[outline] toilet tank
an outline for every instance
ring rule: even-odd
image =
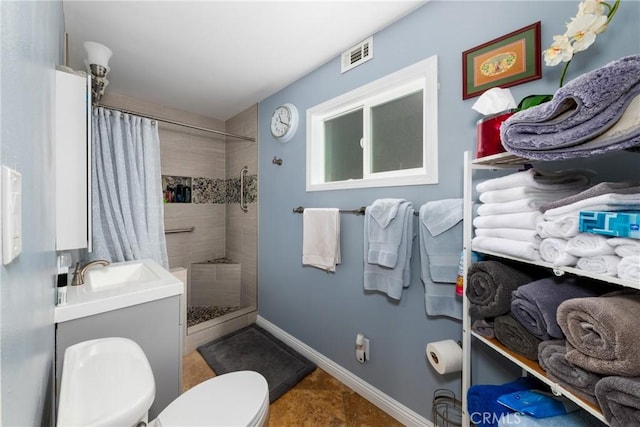
[[[155,382],[148,360],[139,345],[130,339],[114,337],[85,341],[66,348],[64,356],[58,411],[57,426],[132,426],[145,417],[155,397]]]

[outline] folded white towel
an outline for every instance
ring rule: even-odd
[[[541,258],[545,261],[551,263],[555,266],[572,266],[576,265],[578,258],[566,252],[567,240],[559,238],[545,238],[540,244],[539,250]]]
[[[478,228],[474,231],[476,236],[505,238],[518,241],[528,242],[538,244],[542,241],[536,230],[515,228]]]
[[[569,239],[565,247],[565,251],[570,254],[579,257],[590,257],[606,255],[613,255],[614,251],[612,247],[607,244],[607,237],[601,235],[588,233],[580,233],[570,239]]]
[[[339,210],[335,208],[305,208],[303,212],[303,248],[302,261],[303,265],[308,265],[328,271],[336,272],[336,264],[341,263],[340,246],[340,217]]]
[[[524,212],[498,215],[476,216],[473,221],[473,225],[477,228],[503,228],[508,225],[509,227],[514,228],[536,230],[536,225],[543,220],[542,214],[538,211],[531,212]]]
[[[472,239],[472,249],[481,252],[487,251],[491,252],[515,257],[528,260],[536,261],[540,260],[540,255],[538,249],[539,245],[531,243],[502,238],[488,237],[479,236]]]
[[[539,200],[543,200],[548,202],[561,199],[575,194],[585,189],[558,190],[554,191],[548,190],[544,190],[523,186],[497,190],[488,191],[480,193],[479,200],[484,203],[498,203],[514,201],[527,198],[527,199],[532,198]]]
[[[574,203],[547,210],[544,214],[545,219],[552,219],[575,212],[584,211],[605,211],[636,210],[640,210],[640,194],[624,194],[612,193],[581,200]]]
[[[547,201],[534,198],[527,198],[525,199],[515,200],[510,202],[494,203],[485,203],[480,205],[477,210],[478,215],[489,215],[513,213],[536,211],[543,205],[548,202]]]
[[[640,285],[639,280],[640,282],[640,255],[638,256],[631,256],[622,258],[622,259],[618,265],[617,272],[619,277],[626,280],[634,281],[638,285]]]
[[[446,199],[433,201],[425,203],[420,209],[420,219],[427,228],[431,235],[435,237],[450,229],[463,219],[463,198],[456,199]]]
[[[551,237],[566,238],[570,238],[576,236],[579,232],[579,219],[578,215],[573,214],[562,216],[553,220],[547,220],[537,223],[537,231],[540,237],[545,238]]]
[[[622,258],[615,255],[602,255],[604,256],[588,257],[579,258],[577,264],[577,268],[587,271],[599,274],[611,276],[617,276],[617,267]]]
[[[538,189],[547,190],[568,189],[585,187],[589,184],[594,173],[592,171],[582,170],[548,171],[544,171],[533,168],[496,178],[487,180],[480,183],[476,186],[477,192],[483,192],[524,186]]]
[[[640,255],[640,240],[636,239],[615,237],[607,239],[607,243],[614,248],[616,255],[623,257],[631,256],[636,255]]]

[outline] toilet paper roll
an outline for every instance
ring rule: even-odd
[[[430,363],[437,372],[442,375],[449,373],[460,372],[462,369],[462,350],[456,341],[450,339],[436,342],[428,343],[426,347],[426,355]]]

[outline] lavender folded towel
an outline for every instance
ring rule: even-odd
[[[605,418],[609,423],[611,427],[619,427],[636,426],[640,425],[640,378],[636,378],[609,376],[604,378],[597,383],[595,387],[596,397]]]
[[[552,101],[518,112],[505,121],[501,128],[501,136],[505,148],[523,149],[531,151],[571,147],[589,140],[603,133],[618,121],[628,105],[640,91],[640,55],[631,55],[609,63],[602,67],[584,74],[569,82],[554,94]]]
[[[538,347],[541,342],[541,340],[530,333],[525,329],[523,325],[513,318],[510,314],[495,317],[494,324],[494,332],[497,340],[509,349],[531,360],[538,360]]]
[[[557,322],[556,317],[558,306],[566,300],[573,298],[589,297],[596,296],[596,292],[578,281],[573,277],[564,278],[548,277],[521,286],[512,292],[511,315],[518,321],[532,334],[542,340],[548,340],[552,338],[560,338],[564,336]]]
[[[471,265],[468,270],[467,278],[466,295],[470,303],[469,311],[472,316],[483,317],[492,317],[504,314],[509,312],[511,303],[511,293],[519,286],[534,280],[534,276],[512,267],[497,261],[481,261]]]
[[[586,370],[605,375],[640,376],[640,353],[639,349],[640,335],[637,318],[640,311],[640,294],[635,291],[617,291],[599,297],[577,298],[565,301],[558,306],[557,319],[558,323],[567,339],[567,350],[566,357],[568,361]]]
[[[565,356],[566,352],[566,342],[563,340],[550,340],[541,342],[538,348],[538,362],[549,378],[583,398],[593,403],[596,403],[595,392],[596,383],[602,378],[602,376],[583,369],[567,361]]]

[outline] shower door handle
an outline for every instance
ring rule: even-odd
[[[249,167],[245,166],[241,169],[240,182],[240,207],[243,212],[248,212],[248,207],[245,200],[245,177],[248,172],[248,168]]]

